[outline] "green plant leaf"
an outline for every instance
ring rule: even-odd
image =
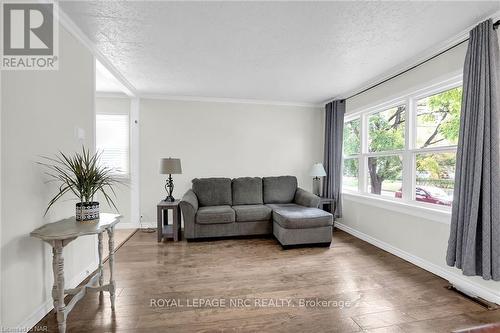
[[[97,193],[102,193],[108,204],[118,210],[116,205],[111,196],[112,194],[116,199],[116,193],[113,186],[125,184],[123,180],[115,176],[115,170],[101,165],[100,160],[101,152],[93,154],[82,145],[82,153],[77,152],[72,155],[68,155],[60,151],[55,157],[40,156],[46,162],[36,162],[47,169],[45,173],[49,178],[49,182],[56,182],[60,184],[58,192],[50,201],[44,215],[46,215],[50,208],[63,196],[68,193],[72,193],[82,202],[88,202],[93,201],[94,197]]]

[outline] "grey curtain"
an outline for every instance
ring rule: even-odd
[[[447,254],[447,264],[462,269],[464,276],[481,276],[485,279],[500,280],[500,199],[499,110],[498,61],[499,46],[496,33],[490,20],[480,24],[471,31],[464,67],[462,108],[457,156],[455,184],[450,235]]]
[[[325,105],[325,132],[324,155],[324,163],[326,174],[323,184],[323,196],[334,199],[333,211],[334,217],[342,217],[341,189],[342,173],[342,157],[343,133],[345,106],[345,100],[336,100]]]

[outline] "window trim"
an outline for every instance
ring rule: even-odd
[[[452,74],[446,79],[431,83],[419,89],[414,89],[390,99],[365,108],[356,109],[345,116],[344,123],[360,118],[360,154],[344,156],[342,158],[358,158],[358,191],[342,188],[342,193],[351,198],[358,197],[364,202],[376,199],[377,202],[382,201],[389,207],[396,205],[404,206],[406,214],[409,207],[418,210],[419,214],[424,213],[431,216],[437,212],[444,214],[437,219],[448,223],[452,207],[416,201],[414,188],[416,187],[416,155],[420,153],[435,153],[456,152],[457,145],[449,146],[417,148],[416,143],[417,136],[416,125],[417,118],[416,105],[418,100],[462,86],[462,72]],[[368,141],[368,120],[371,115],[403,104],[406,105],[405,144],[404,149],[379,152],[369,152]],[[374,156],[389,156],[392,155],[401,155],[403,159],[402,181],[403,193],[403,198],[395,198],[368,193],[368,181],[367,168],[368,158]],[[343,175],[343,162],[342,164],[342,177]]]

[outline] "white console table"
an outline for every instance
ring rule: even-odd
[[[114,226],[119,223],[120,215],[104,213],[100,215],[100,219],[92,222],[78,222],[74,217],[45,225],[32,231],[30,235],[40,239],[48,243],[52,246],[53,256],[53,265],[54,282],[52,291],[53,303],[57,316],[58,328],[60,333],[66,332],[66,318],[77,302],[83,298],[88,291],[98,292],[109,291],[112,310],[114,310],[115,296],[115,282],[113,278],[114,252]],[[64,280],[64,269],[63,248],[69,243],[80,236],[98,234],[98,253],[99,257],[98,270],[91,278],[87,284],[73,289],[65,289]],[[109,238],[109,259],[110,279],[108,284],[103,285],[103,234],[106,230]],[[65,295],[74,295],[70,302],[66,305],[64,301]]]

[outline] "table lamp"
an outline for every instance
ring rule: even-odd
[[[312,167],[310,172],[310,176],[313,176],[313,194],[320,196],[321,196],[321,193],[320,188],[321,182],[320,177],[322,177],[326,176],[326,172],[322,164],[323,163],[315,163]]]
[[[176,158],[162,158],[160,161],[160,174],[167,174],[169,175],[165,185],[165,189],[167,193],[167,196],[164,201],[169,202],[174,202],[175,200],[172,194],[173,193],[174,185],[172,177],[172,174],[182,174],[181,163],[180,159]]]

